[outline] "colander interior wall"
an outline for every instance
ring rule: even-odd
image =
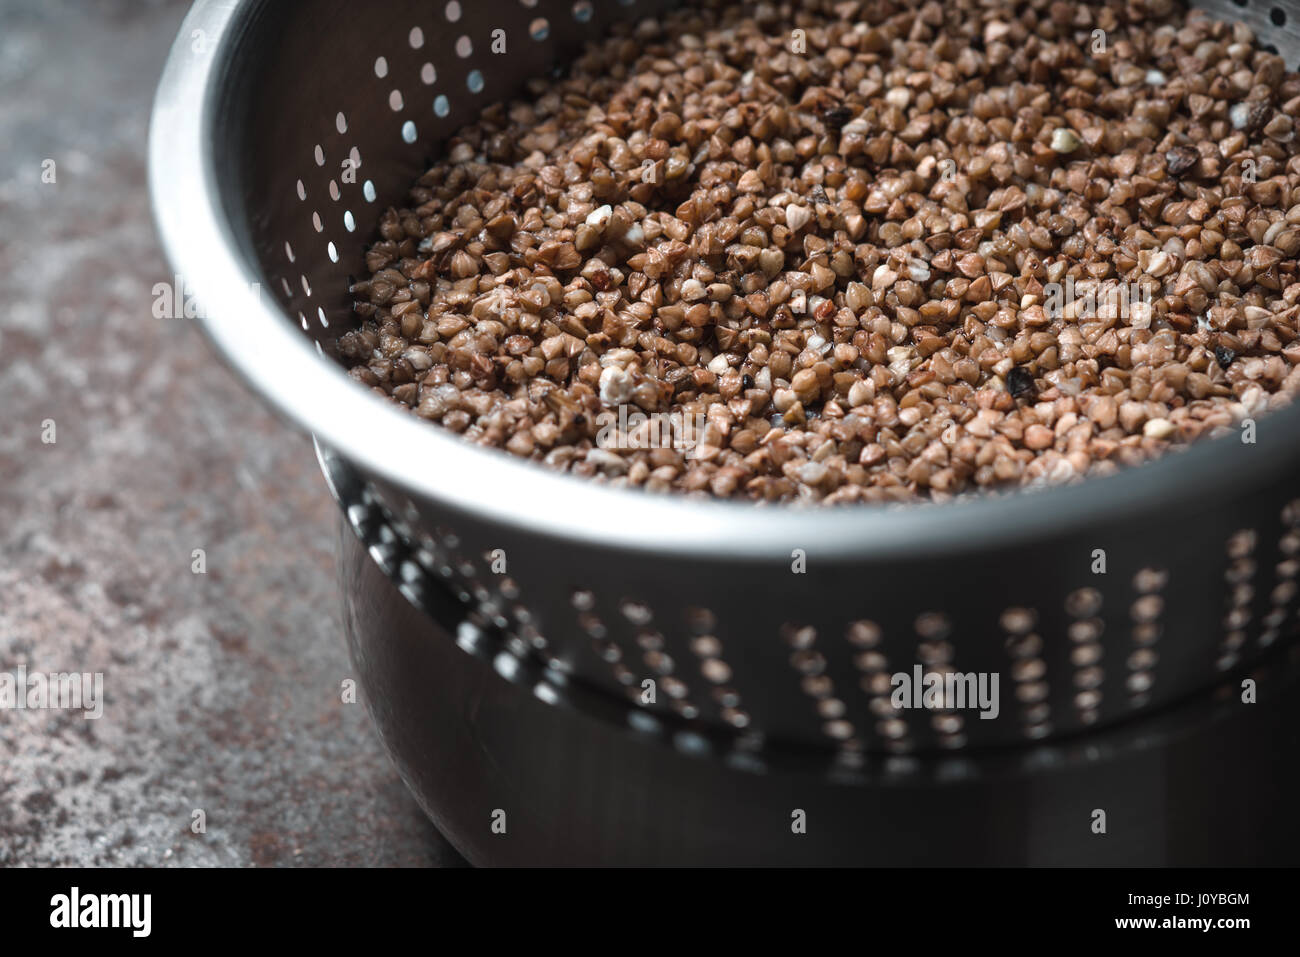
[[[405,576],[446,581],[481,621],[507,634],[509,657],[542,659],[558,682],[577,680],[633,700],[631,715],[657,715],[749,736],[858,751],[948,748],[1029,740],[1105,724],[1177,698],[1250,661],[1295,630],[1300,511],[1296,442],[1275,440],[1245,452],[1218,442],[1186,454],[1206,478],[1195,494],[1183,488],[1155,508],[1152,495],[1061,531],[1040,504],[1059,492],[1012,496],[996,506],[1008,531],[998,545],[967,537],[956,518],[948,544],[876,553],[868,540],[859,555],[823,554],[815,537],[787,551],[726,555],[726,523],[719,520],[716,554],[673,554],[559,540],[448,506],[438,496],[379,475],[363,475],[371,502],[385,513],[387,534],[410,554]],[[524,80],[563,65],[585,39],[602,34],[614,19],[647,17],[672,4],[653,0],[344,3],[337,0],[240,3],[222,51],[213,151],[234,243],[292,321],[326,353],[350,319],[349,278],[363,274],[363,253],[383,209],[400,202],[445,138],[487,104],[518,92]],[[895,711],[889,703],[891,673],[924,670],[998,673],[1002,714],[984,721],[972,711]],[[1250,23],[1295,66],[1300,45],[1288,4],[1202,4]],[[548,508],[519,487],[520,508]],[[1172,472],[1158,465],[1141,470],[1155,483]],[[643,701],[646,680],[655,681],[656,701]],[[894,6],[866,3],[866,13]],[[1296,417],[1284,422],[1294,440]]]
[[[329,350],[339,332],[353,323],[348,277],[364,274],[364,248],[375,239],[379,215],[391,205],[401,206],[411,185],[433,162],[444,139],[475,118],[485,106],[518,95],[526,81],[561,68],[590,40],[604,35],[615,20],[646,17],[676,4],[671,0],[566,0],[432,0],[387,0],[362,7],[337,0],[311,0],[307,2],[261,3],[250,17],[248,33],[268,54],[241,63],[230,102],[242,111],[231,115],[229,160],[242,179],[230,213],[247,219],[256,259],[273,292],[304,332]]]

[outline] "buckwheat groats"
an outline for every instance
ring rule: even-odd
[[[947,498],[966,490],[1064,481],[1134,465],[1282,405],[1297,388],[1300,224],[1300,81],[1243,26],[1220,23],[1167,2],[807,2],[701,5],[623,28],[576,60],[563,78],[533,82],[526,100],[490,108],[449,142],[445,159],[418,180],[406,209],[387,211],[354,294],[361,325],[338,342],[353,377],[466,439],[611,483],[750,499],[840,502]]]

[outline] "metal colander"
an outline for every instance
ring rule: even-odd
[[[615,723],[676,729],[676,740],[724,740],[738,753],[762,754],[774,747],[824,752],[849,763],[870,752],[919,752],[1034,740],[1106,725],[1204,689],[1295,633],[1300,552],[1300,407],[1261,418],[1255,445],[1229,435],[1117,475],[1066,487],[933,504],[815,509],[693,500],[601,486],[478,447],[410,415],[350,381],[333,357],[335,337],[354,326],[348,284],[361,274],[382,210],[398,205],[448,137],[487,104],[519,93],[525,80],[561,66],[615,20],[648,17],[670,5],[662,0],[388,0],[359,6],[339,0],[201,0],[186,19],[161,81],[150,142],[151,187],[159,226],[171,262],[203,306],[202,326],[227,361],[288,419],[316,435],[332,483],[380,567],[417,605],[461,608],[474,645],[490,640],[494,667],[558,706],[582,696]],[[993,721],[962,710],[895,710],[889,703],[891,673],[924,670],[999,674],[1002,711]],[[1300,47],[1287,4],[1215,1],[1198,5],[1250,24],[1295,67]],[[644,701],[645,681],[654,681],[655,701]]]

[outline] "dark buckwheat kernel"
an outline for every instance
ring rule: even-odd
[[[1014,398],[1022,398],[1031,397],[1037,393],[1034,377],[1028,370],[1022,367],[1015,367],[1009,373],[1007,379],[1007,389]]]
[[[833,107],[825,112],[823,116],[825,122],[829,128],[836,131],[840,131],[853,117],[853,111],[849,108],[841,105]]]
[[[1248,110],[1245,128],[1247,132],[1255,132],[1265,127],[1272,116],[1273,110],[1268,100],[1255,100]]]
[[[1180,177],[1192,169],[1196,164],[1200,157],[1197,150],[1188,146],[1179,146],[1170,150],[1165,154],[1168,171],[1173,176]]]

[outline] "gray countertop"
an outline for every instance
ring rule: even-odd
[[[103,718],[87,721],[79,711],[0,710],[0,865],[411,865],[459,863],[459,859],[417,808],[386,758],[362,704],[343,704],[340,687],[351,674],[342,638],[334,564],[335,513],[307,440],[275,419],[220,365],[189,321],[153,318],[154,284],[171,280],[155,240],[146,194],[144,154],[152,89],[186,6],[169,0],[78,3],[55,0],[9,0],[0,14],[0,411],[0,670],[103,672]],[[207,574],[192,572],[193,550],[205,550]],[[196,810],[204,811],[206,834],[191,831]],[[46,420],[54,420],[56,442],[42,442]]]

